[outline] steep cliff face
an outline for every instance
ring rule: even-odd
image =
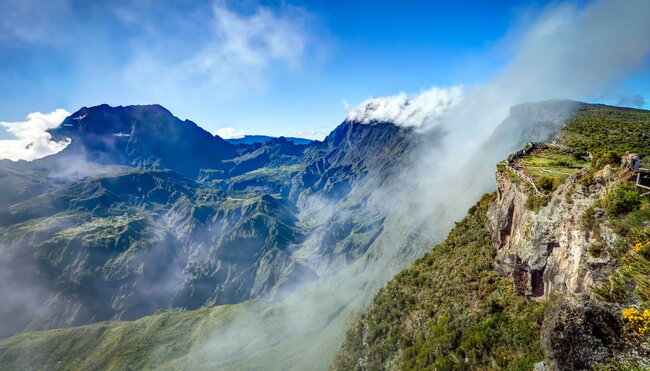
[[[518,294],[534,298],[547,299],[553,294],[565,294],[580,293],[592,296],[590,288],[604,283],[615,266],[613,259],[607,255],[591,256],[588,250],[589,246],[600,243],[604,238],[611,246],[621,239],[605,225],[600,226],[598,235],[583,227],[581,218],[605,193],[609,184],[605,181],[588,186],[577,183],[578,174],[571,176],[552,193],[547,196],[549,203],[538,210],[530,209],[529,200],[535,192],[525,180],[501,163],[497,171],[497,198],[490,207],[487,216],[487,224],[496,253],[495,263],[498,271],[512,279]]]
[[[544,361],[538,364],[538,369],[567,370],[589,369],[616,357],[626,357],[629,352],[628,344],[622,338],[625,328],[619,306],[597,300],[592,288],[606,284],[618,265],[609,248],[623,241],[623,237],[613,232],[603,215],[601,201],[618,183],[613,175],[615,171],[609,167],[595,175],[596,181],[581,182],[580,177],[595,178],[584,170],[566,178],[560,177],[555,191],[540,191],[535,184],[540,184],[540,178],[535,179],[530,169],[518,167],[511,160],[500,163],[496,172],[497,196],[488,208],[486,222],[495,253],[495,269],[512,280],[515,292],[532,300],[545,301],[552,299],[552,303],[545,313],[540,336],[540,347],[544,354]],[[603,246],[602,250],[594,251],[593,246]],[[588,225],[587,220],[590,215],[594,225]],[[533,202],[536,198],[543,201],[541,205]]]

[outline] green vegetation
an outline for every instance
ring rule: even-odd
[[[584,167],[586,163],[583,159],[550,148],[535,151],[529,156],[523,157],[523,165],[529,175],[534,179],[542,180],[543,178],[551,186],[547,190],[553,190],[557,187],[558,179],[562,180],[571,175],[575,174]]]
[[[650,156],[650,111],[628,108],[618,108],[602,105],[585,105],[568,120],[558,139],[560,143],[576,150],[594,153],[600,152],[611,151],[617,154],[622,154],[628,151],[638,153],[642,158]]]
[[[533,364],[543,358],[538,345],[540,325],[545,305],[516,295],[511,279],[501,276],[493,267],[494,251],[484,224],[488,205],[495,195],[486,195],[450,233],[446,241],[435,247],[433,251],[402,272],[377,294],[369,311],[350,330],[333,368],[343,370],[360,369],[361,362],[366,369],[393,369],[418,370],[429,369],[448,370],[471,369],[531,369]]]
[[[550,194],[556,190],[559,186],[565,182],[567,178],[579,172],[587,166],[587,162],[579,155],[566,148],[542,145],[526,155],[515,160],[514,166],[524,173],[535,185],[540,194],[534,191],[532,186],[528,183],[529,195],[526,204],[527,209],[537,211],[548,204],[551,198]]]
[[[591,166],[595,169],[600,169],[607,165],[616,165],[620,164],[621,160],[621,155],[613,151],[606,149],[601,149],[595,151],[592,155]]]
[[[597,242],[599,243],[593,243],[587,246],[587,251],[589,255],[596,258],[601,257],[601,256],[605,251],[605,247],[603,243]]]
[[[186,355],[197,341],[208,336],[219,325],[228,321],[238,306],[221,306],[216,308],[204,308],[194,311],[174,311],[166,312],[131,322],[116,321],[99,323],[81,327],[26,333],[0,341],[0,364],[3,369],[25,370],[30,369],[56,369],[63,365],[68,369],[80,370],[91,369],[133,370],[169,366],[175,359]],[[29,357],[20,356],[26,352],[30,353]]]
[[[622,264],[610,277],[610,283],[592,289],[602,300],[621,304],[621,315],[626,324],[621,337],[628,343],[630,347],[642,350],[639,355],[622,363],[618,360],[612,360],[612,365],[604,365],[597,369],[608,370],[647,370],[647,350],[650,343],[650,240],[635,243],[621,259]]]
[[[227,179],[225,182],[231,190],[242,190],[249,191],[249,188],[259,187],[273,191],[277,191],[289,186],[292,178],[304,168],[304,164],[296,164],[292,165],[275,167],[264,167],[250,171],[238,176]]]
[[[625,214],[638,209],[641,204],[641,198],[639,194],[636,190],[634,184],[630,182],[621,182],[602,199],[602,205],[606,212],[611,216],[617,216]]]
[[[543,207],[547,205],[551,198],[550,194],[543,195],[539,195],[531,192],[527,200],[525,205],[528,210],[535,211],[539,211]]]
[[[593,289],[594,293],[604,301],[626,305],[630,303],[635,303],[643,309],[650,309],[650,256],[650,231],[648,227],[650,220],[650,201],[646,198],[641,198],[635,189],[633,183],[625,181],[618,184],[606,194],[600,203],[605,211],[605,219],[599,221],[607,224],[619,235],[623,238],[611,253],[619,261],[620,265],[616,271],[610,275],[609,282]],[[591,224],[597,224],[597,219],[592,211],[588,214],[583,216],[583,220],[591,219]]]
[[[638,210],[622,216],[611,218],[607,222],[625,238],[620,244],[618,253],[613,254],[621,264],[617,270],[611,275],[608,284],[593,288],[594,293],[606,301],[622,304],[626,304],[632,301],[646,305],[650,308],[650,291],[646,287],[650,288],[650,255],[647,241],[650,241],[650,232],[646,226],[650,219],[650,206],[645,202],[643,210]]]

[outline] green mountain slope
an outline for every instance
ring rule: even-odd
[[[28,308],[17,305],[12,330],[54,328],[115,318],[134,319],[169,307],[197,308],[207,303],[217,304],[238,302],[254,297],[279,293],[283,285],[317,276],[307,266],[291,257],[290,247],[303,239],[303,230],[297,224],[295,205],[285,199],[268,195],[250,195],[246,198],[233,199],[217,189],[206,188],[171,171],[127,169],[74,181],[12,206],[1,215],[2,268],[6,272],[16,272],[5,284],[6,293],[18,287],[37,288]]]
[[[399,274],[376,295],[370,308],[348,333],[344,347],[333,365],[333,369],[414,369],[454,369],[461,365],[477,369],[494,368],[531,369],[533,363],[542,357],[537,343],[544,305],[518,296],[510,280],[493,269],[495,255],[485,223],[488,206],[496,195],[486,195],[450,233],[445,242],[434,247],[433,251]]]

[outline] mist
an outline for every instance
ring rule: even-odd
[[[571,108],[554,112],[539,112],[537,117],[518,121],[515,130],[495,133],[498,125],[508,118],[511,108],[517,104],[554,99],[589,99],[645,70],[650,52],[650,21],[650,3],[642,0],[626,1],[602,0],[582,6],[563,4],[545,9],[517,42],[513,59],[489,84],[461,89],[434,87],[419,93],[369,99],[350,111],[349,119],[372,125],[378,122],[394,122],[418,133],[418,143],[401,162],[390,182],[381,182],[376,179],[355,186],[353,192],[369,193],[367,207],[385,216],[384,230],[363,256],[351,264],[324,274],[318,282],[303,285],[284,301],[271,306],[277,309],[270,318],[265,305],[243,306],[230,325],[215,332],[205,344],[194,349],[186,358],[206,360],[211,367],[258,368],[270,359],[281,369],[326,369],[334,358],[348,327],[370,302],[376,291],[398,272],[443,240],[450,228],[483,193],[494,190],[494,169],[497,162],[526,142],[548,140],[553,131],[542,131],[533,136],[522,137],[525,127],[532,130],[539,119],[548,118],[556,128],[571,114]],[[282,332],[268,323],[282,323]],[[336,207],[319,204],[319,208]]]

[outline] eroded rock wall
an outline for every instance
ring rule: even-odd
[[[605,226],[599,226],[599,233],[588,230],[581,225],[581,216],[602,197],[607,187],[607,182],[586,186],[577,183],[575,177],[570,177],[551,194],[549,202],[538,210],[533,210],[526,205],[529,198],[534,196],[528,184],[506,168],[500,166],[497,175],[497,198],[488,211],[487,221],[493,244],[496,249],[496,268],[503,274],[512,278],[517,292],[528,297],[545,299],[554,293],[560,294],[579,293],[591,295],[590,287],[605,281],[613,269],[613,261],[607,256],[590,256],[588,249],[590,245],[607,241],[608,244],[615,243],[618,237]],[[602,212],[596,208],[596,212]]]

